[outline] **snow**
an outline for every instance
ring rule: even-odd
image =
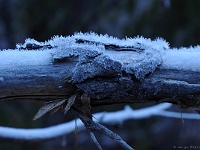
[[[26,39],[24,44],[16,44],[16,48],[18,49],[22,48],[26,48],[26,45],[30,43],[42,46],[43,45],[46,43],[36,41],[35,39],[28,38]]]
[[[15,49],[17,50],[6,50],[0,51],[0,69],[9,68],[13,68],[21,66],[42,65],[47,65],[52,63],[52,58],[51,53],[54,51],[50,50],[40,51],[30,50],[21,50]]]
[[[166,109],[168,109],[173,105],[169,103],[161,103],[163,104],[159,104],[152,106],[148,106],[150,107],[143,108],[136,110],[133,109],[128,105],[122,110],[117,111],[113,112],[104,112],[93,114],[94,118],[98,122],[104,123],[107,124],[119,124],[125,121],[133,119],[135,120],[140,119],[144,119],[156,116],[160,116],[178,119],[183,118],[183,119],[200,120],[200,116],[199,114],[189,113],[184,113],[167,111]]]
[[[185,48],[180,48],[178,49],[174,48],[170,49],[168,43],[164,40],[160,38],[153,40],[140,37],[120,39],[106,35],[98,35],[95,33],[92,32],[88,33],[76,33],[71,36],[62,37],[56,36],[49,40],[44,42],[39,42],[33,39],[27,39],[24,44],[17,44],[16,49],[14,50],[4,50],[0,51],[0,69],[9,68],[13,68],[22,66],[43,65],[48,65],[53,63],[55,59],[67,58],[72,56],[78,58],[78,62],[74,69],[73,80],[79,82],[93,76],[107,73],[117,75],[124,71],[127,73],[132,74],[138,79],[143,79],[146,74],[153,72],[156,68],[169,69],[184,70],[200,72],[200,46]],[[139,110],[133,110],[128,106],[123,110],[116,112],[110,112],[112,113],[105,112],[93,115],[97,120],[105,123],[120,122],[124,120],[135,118],[136,119],[147,118],[151,116],[157,115],[169,117],[179,118],[179,113],[163,111],[171,106],[171,104],[166,103]],[[51,127],[39,129],[17,129],[6,127],[0,127],[0,138],[3,137],[21,139],[45,139],[60,136],[68,133],[74,130],[74,121]],[[38,50],[27,50],[26,48],[27,44],[34,44],[40,46],[49,45],[53,48],[42,48]],[[104,45],[115,45],[121,47],[123,47],[121,51],[116,51],[111,49],[106,49]],[[189,119],[194,118],[194,114],[187,114],[183,113],[182,116]],[[78,38],[79,39],[87,41],[93,41],[90,43],[77,43]],[[188,84],[188,83],[180,80],[179,84]],[[77,122],[78,126],[83,126],[80,121]],[[4,78],[0,77],[0,82],[4,82]],[[178,82],[171,80],[166,80],[165,82]],[[95,67],[98,67],[99,72],[95,72]],[[116,70],[112,67],[116,65]],[[199,120],[199,115],[195,117]],[[81,75],[78,73],[86,73]],[[86,67],[81,68],[81,65]]]
[[[53,60],[60,59],[64,58],[77,57],[80,63],[88,63],[87,60],[95,59],[99,60],[97,57],[105,58],[106,55],[108,61],[104,62],[104,59],[97,65],[102,64],[103,67],[110,66],[107,63],[115,64],[120,63],[121,65],[121,70],[123,70],[130,74],[134,74],[136,78],[140,79],[144,78],[146,74],[153,72],[162,62],[162,56],[164,50],[169,48],[169,44],[164,40],[160,38],[153,40],[140,37],[120,39],[111,36],[98,34],[92,32],[88,33],[80,33],[82,32],[69,36],[63,37],[55,36],[49,40],[44,42],[39,42],[33,39],[26,39],[24,44],[17,44],[15,50],[8,50],[0,51],[0,66],[4,66],[11,67],[27,65],[45,65],[50,64]],[[79,78],[83,80],[93,76],[94,75],[89,74],[87,78],[86,74],[80,78],[80,74],[76,74],[74,79]],[[33,50],[29,50],[34,47],[42,47],[44,48]],[[49,46],[51,48],[44,49]],[[78,43],[78,40],[83,42]]]
[[[141,119],[148,118],[157,114],[159,114],[160,111],[171,107],[173,105],[168,103],[162,103],[164,104],[160,104],[153,106],[149,107],[140,109],[138,110],[134,110],[129,106],[128,105],[122,110],[115,112],[104,112],[94,115],[94,118],[99,118],[101,122],[106,123],[114,123],[112,124],[121,123],[123,121],[131,119]]]
[[[83,39],[85,40],[99,42],[105,44],[113,44],[115,45],[128,47],[129,46],[134,46],[139,48],[142,47],[152,47],[152,46],[157,49],[162,48],[168,48],[169,46],[167,42],[161,38],[157,38],[157,39],[153,41],[150,39],[149,39],[142,37],[128,38],[120,39],[112,36],[106,35],[108,34],[103,35],[101,34],[99,35],[93,32],[85,33],[81,33],[75,33],[72,37],[76,39]]]
[[[196,46],[196,47],[183,48],[177,49],[178,48],[169,49],[165,51],[165,55],[163,57],[163,62],[161,68],[168,69],[184,70],[193,71],[199,72],[200,70],[200,46]]]
[[[62,39],[66,45],[62,45],[53,55],[54,59],[58,59],[63,57],[66,58],[74,56],[78,57],[82,64],[84,60],[88,61],[92,57],[96,57],[100,55],[105,55],[115,62],[117,61],[122,64],[122,69],[130,74],[134,74],[136,78],[140,79],[144,78],[146,74],[153,72],[162,62],[162,57],[164,49],[169,48],[169,44],[164,40],[160,38],[154,40],[148,39],[141,37],[130,38],[120,39],[110,36],[106,35],[98,35],[95,33],[92,32],[88,33],[77,33],[70,37],[66,37],[66,39]],[[58,42],[60,46],[61,42],[60,43],[59,37],[56,37],[48,42],[54,45]],[[75,73],[75,79],[79,78],[82,82],[82,80],[87,78],[87,76],[80,78],[80,77],[80,73],[77,78]],[[114,51],[113,45],[117,46],[117,50],[121,46],[121,51]],[[82,40],[82,43],[77,43],[76,40]],[[88,63],[85,68],[91,66]],[[110,46],[111,48],[106,49],[106,45],[108,47]],[[102,64],[106,65],[102,59]],[[89,69],[85,72],[91,72]],[[89,74],[88,78],[93,75]]]
[[[3,138],[11,139],[24,140],[38,140],[49,139],[64,135],[69,133],[73,131],[75,126],[75,121],[71,121],[69,122],[57,125],[51,127],[35,129],[23,129],[7,127],[1,127],[0,125],[0,139]],[[83,126],[82,122],[79,120],[77,120],[77,126]]]
[[[153,72],[162,62],[162,52],[163,54],[162,48],[160,51],[150,48],[151,49],[146,49],[144,53],[139,55],[135,60],[135,62],[131,61],[127,62],[129,63],[124,66],[126,72],[132,74],[133,74],[139,79],[144,79],[145,75],[146,75]]]
[[[10,67],[22,66],[27,65],[47,65],[53,63],[54,60],[59,59],[66,58],[77,57],[80,63],[78,64],[88,63],[94,59],[101,56],[101,58],[107,57],[112,64],[121,63],[121,71],[124,71],[129,74],[133,74],[137,79],[143,79],[147,74],[152,73],[155,69],[159,67],[165,69],[187,70],[192,71],[200,71],[200,46],[193,47],[176,49],[177,48],[170,49],[169,45],[166,41],[161,38],[158,38],[154,40],[137,36],[138,37],[132,38],[127,38],[121,39],[107,35],[99,35],[93,32],[85,33],[78,32],[71,36],[53,36],[50,40],[43,42],[39,42],[33,39],[27,38],[23,44],[17,44],[15,50],[6,50],[0,51],[0,64],[1,68]],[[27,45],[29,44],[44,47],[40,49],[36,50],[27,50]],[[92,74],[87,75],[85,74],[82,77],[78,76],[74,78],[83,80],[93,76]],[[52,48],[44,48],[49,45]],[[82,42],[78,43],[77,40],[82,40]],[[106,66],[105,62],[101,62]],[[86,70],[86,72],[90,72],[92,71]],[[75,68],[76,71],[80,69]],[[91,66],[90,64],[85,66]]]

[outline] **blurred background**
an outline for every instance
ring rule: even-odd
[[[106,34],[120,38],[129,37],[134,37],[138,35],[153,39],[160,36],[170,43],[170,47],[193,46],[200,44],[200,0],[134,0],[106,0],[102,1],[96,0],[89,0],[85,1],[81,0],[6,0],[0,0],[0,49],[15,48],[16,43],[23,43],[26,38],[33,38],[39,41],[44,41],[49,39],[55,35],[70,35],[76,32],[88,32],[92,31],[101,34]],[[114,126],[107,126],[112,130],[121,135],[124,140],[136,149],[140,150],[153,149],[160,149],[165,150],[172,149],[179,146],[199,146],[200,150],[200,136],[197,134],[200,129],[200,121],[196,121],[184,120],[184,124],[181,119],[172,119],[160,117],[154,117],[148,119],[127,121],[120,125]],[[32,118],[41,105],[31,103],[13,102],[11,103],[0,103],[0,126],[7,126],[25,128],[33,128],[44,127],[65,122],[73,118],[73,116],[69,116],[66,120],[61,113],[57,113],[53,116],[46,115],[45,117],[33,122]],[[70,149],[74,149],[75,143],[75,137],[72,132],[70,135],[45,142],[32,144],[0,142],[0,150],[14,149],[17,150],[35,149],[39,150]],[[77,149],[96,149],[95,145],[92,143],[88,133],[81,130],[78,134],[78,142]],[[103,135],[97,133],[97,137],[103,148],[113,150],[122,149],[121,147]],[[125,105],[115,105],[93,108],[93,112],[104,111],[112,111],[122,109]],[[136,109],[149,106],[151,104],[134,104],[130,106]],[[179,108],[174,106],[171,110],[179,111]]]

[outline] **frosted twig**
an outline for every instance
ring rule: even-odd
[[[27,142],[25,141],[33,142],[37,141],[38,142],[51,139],[68,134],[74,131],[74,120],[61,124],[49,127],[37,129],[20,129],[8,127],[4,127],[0,126],[0,141],[3,140],[10,141],[14,141]],[[160,104],[153,106],[136,110],[132,110],[131,108],[126,106],[124,110],[121,110],[113,112],[104,112],[93,114],[94,118],[96,118],[96,121],[99,122],[106,124],[118,124],[123,122],[127,120],[138,119],[142,119],[149,118],[155,116],[170,117],[168,118],[180,119],[181,117],[180,113],[178,112],[174,112],[166,111],[164,110],[168,108],[172,105],[168,103],[162,103],[164,104]],[[198,120],[200,119],[200,115],[199,114],[189,113],[182,113],[182,118],[185,119],[194,120]],[[80,130],[82,130],[83,126],[82,122],[78,119],[76,123]],[[120,118],[118,116],[124,116]]]
[[[98,131],[104,134],[109,137],[115,141],[125,149],[128,150],[135,150],[127,144],[119,135],[113,132],[104,126],[96,122],[92,121],[92,119],[91,119],[78,110],[74,108],[71,111],[77,116],[79,117],[84,124],[88,130],[93,131]]]

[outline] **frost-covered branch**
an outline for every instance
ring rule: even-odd
[[[27,39],[24,44],[18,44],[14,50],[0,50],[0,102],[16,100],[27,100],[37,102],[43,102],[50,101],[41,108],[34,119],[39,118],[47,112],[64,108],[65,114],[70,110],[78,110],[76,115],[82,120],[87,128],[96,127],[94,129],[99,131],[114,139],[125,148],[131,149],[121,138],[99,124],[92,121],[90,110],[91,107],[121,103],[146,103],[144,102],[159,103],[168,102],[167,104],[162,104],[141,110],[134,111],[127,106],[124,110],[113,113],[101,113],[94,115],[95,121],[114,123],[119,123],[131,118],[138,119],[158,115],[177,118],[178,113],[163,111],[172,105],[168,103],[178,104],[181,108],[192,108],[199,113],[200,97],[200,46],[185,48],[170,48],[168,43],[164,40],[160,38],[153,40],[141,37],[120,39],[104,35],[98,35],[94,33],[77,33],[71,36],[61,37],[56,36],[45,42],[38,42],[32,39]],[[39,141],[54,138],[68,133],[74,130],[74,122],[67,123],[43,129],[35,129],[31,130],[23,129],[17,129],[5,127],[0,127],[0,140],[33,141]],[[190,114],[182,114],[182,117],[191,118]],[[78,126],[81,126],[80,121],[77,121]],[[89,122],[84,120],[85,117],[89,119]],[[93,141],[98,145],[94,136]],[[84,118],[80,114],[85,116]]]
[[[94,33],[77,33],[72,36],[62,37],[55,36],[51,40],[44,42],[38,42],[32,39],[27,39],[24,44],[18,44],[16,50],[6,50],[0,51],[0,101],[15,100],[19,100],[48,101],[58,99],[62,99],[68,97],[77,90],[88,94],[91,99],[91,105],[96,106],[120,103],[163,102],[168,102],[176,104],[183,108],[191,107],[198,110],[199,106],[200,88],[200,62],[198,58],[200,58],[200,46],[187,48],[171,49],[166,41],[160,38],[153,40],[141,37],[120,39],[104,35],[98,35]]]
[[[72,110],[75,115],[79,117],[84,124],[87,129],[91,132],[93,131],[97,131],[101,133],[102,133],[110,138],[116,142],[125,149],[128,150],[135,150],[127,144],[119,135],[113,132],[106,127],[96,122],[95,122],[90,118],[86,115],[81,112]],[[96,144],[99,145],[99,143]]]
[[[199,114],[187,113],[182,113],[182,116],[180,113],[167,111],[164,109],[168,109],[172,105],[168,103],[162,103],[164,104],[160,104],[153,106],[136,110],[131,109],[128,105],[123,109],[125,110],[121,110],[114,112],[102,112],[94,114],[93,115],[95,122],[97,122],[105,124],[120,124],[124,122],[125,121],[135,119],[143,119],[156,116],[170,117],[171,118],[179,119],[182,117],[183,119],[187,119],[200,120],[200,118]],[[75,124],[75,120],[72,120],[72,121],[54,126],[45,128],[35,129],[22,129],[7,127],[0,127],[0,140],[24,141],[40,141],[52,139],[61,136],[71,133],[74,129]],[[78,119],[76,122],[77,126],[80,130],[83,129],[83,123]]]

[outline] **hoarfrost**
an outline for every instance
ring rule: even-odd
[[[54,59],[66,58],[74,56],[79,58],[79,60],[83,65],[84,60],[87,61],[91,58],[93,58],[105,55],[108,56],[111,61],[109,61],[110,63],[117,62],[122,64],[121,69],[125,71],[130,74],[134,74],[137,79],[144,79],[145,75],[154,71],[162,62],[162,57],[164,50],[170,48],[167,42],[160,38],[153,41],[142,37],[131,38],[119,39],[111,36],[105,35],[98,35],[92,32],[90,33],[77,33],[72,36],[69,36],[60,40],[58,36],[49,41],[50,44],[58,47],[56,53],[53,54]],[[78,70],[83,72],[82,76],[74,73],[74,80],[80,79],[81,81],[87,78],[86,74],[89,74],[88,77],[92,77],[95,73],[91,73],[98,70],[91,69],[94,64],[90,63],[85,64],[84,70],[79,68],[75,68],[75,72]],[[102,58],[102,62],[107,66],[106,62]],[[104,72],[109,70],[104,70],[99,70]],[[101,72],[98,71],[100,75],[103,72]],[[117,70],[113,72],[118,72]],[[105,57],[100,57],[103,58]]]
[[[82,33],[80,32],[73,35],[64,37],[62,36],[55,36],[49,40],[44,42],[39,42],[33,39],[27,39],[24,44],[17,44],[17,51],[13,52],[13,54],[16,53],[24,54],[22,59],[27,60],[30,64],[35,62],[33,58],[37,57],[38,51],[50,61],[51,60],[67,59],[68,58],[74,57],[78,58],[78,62],[74,70],[73,78],[75,81],[79,80],[81,81],[85,79],[90,78],[96,75],[100,75],[106,72],[113,74],[117,74],[123,70],[124,71],[130,74],[134,74],[137,79],[142,79],[148,74],[152,72],[162,63],[164,52],[164,50],[169,48],[169,44],[164,40],[160,38],[153,40],[140,37],[120,39],[111,36],[98,34],[92,32],[88,33]],[[22,63],[17,59],[10,57],[9,63],[17,64]],[[113,64],[117,64],[117,68],[112,68],[111,65]],[[82,69],[82,74],[78,74],[77,71],[81,71]],[[86,66],[83,68],[81,68],[80,64]],[[0,59],[4,59],[1,57],[3,53],[1,52]],[[44,53],[48,53],[47,57]],[[50,60],[49,55],[52,55]],[[104,58],[101,61],[100,58]],[[46,63],[42,61],[38,62]],[[97,67],[96,70],[93,68]],[[37,52],[34,51],[37,50]]]

